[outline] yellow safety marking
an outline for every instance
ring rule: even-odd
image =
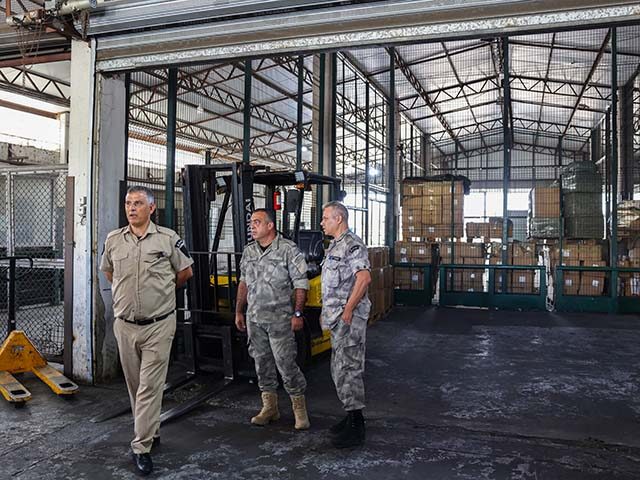
[[[76,393],[79,387],[61,373],[49,365],[45,365],[47,366],[35,368],[32,372],[50,387],[53,392],[59,395],[67,395]]]
[[[331,336],[329,330],[323,330],[322,336],[316,338],[311,340],[311,352],[312,356],[314,356],[331,349]]]
[[[25,402],[31,399],[31,393],[14,377],[9,373],[5,371],[0,371],[0,393],[7,401],[15,403],[21,402]]]

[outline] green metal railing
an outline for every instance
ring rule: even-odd
[[[440,289],[439,302],[441,306],[455,306],[460,305],[491,308],[513,310],[546,310],[547,285],[544,266],[482,265],[468,265],[442,264],[439,269]],[[463,269],[488,270],[488,288],[478,292],[472,291],[454,291],[451,279],[447,277],[447,271],[465,270]],[[514,274],[520,271],[534,271],[539,270],[539,286],[536,291],[532,293],[510,292],[508,287],[501,290],[496,288],[497,284],[496,277],[509,278],[510,274]]]
[[[557,311],[568,312],[620,313],[640,313],[640,296],[636,295],[625,296],[621,290],[620,283],[624,275],[640,274],[640,268],[598,267],[557,266],[555,277],[555,307]],[[565,293],[565,278],[570,272],[585,273],[591,272],[604,275],[606,287],[600,295],[586,295],[582,293]]]
[[[429,264],[409,263],[398,263],[394,265],[394,269],[409,269],[422,271],[423,275],[423,281],[420,289],[400,289],[396,288],[394,291],[394,300],[395,304],[414,306],[422,306],[431,305],[432,302],[434,281],[433,276],[433,266]]]

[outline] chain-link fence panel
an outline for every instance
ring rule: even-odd
[[[58,168],[45,170],[41,169],[27,171],[22,169],[0,171],[0,281],[0,336],[3,340],[7,334],[9,313],[9,257],[28,258],[33,259],[33,266],[25,259],[16,262],[15,283],[15,316],[17,329],[23,330],[41,352],[50,357],[61,357],[64,344],[64,227],[65,210],[66,169]]]

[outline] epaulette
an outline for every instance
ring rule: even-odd
[[[110,231],[107,236],[107,239],[117,235],[125,232],[128,228],[128,226],[127,226],[114,230]]]
[[[165,235],[172,236],[176,233],[175,231],[169,228],[157,225],[156,226],[157,232]]]

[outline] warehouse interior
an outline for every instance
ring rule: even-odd
[[[408,22],[408,17],[392,17],[393,8],[445,15],[427,2],[284,2],[272,1],[262,8],[245,1],[203,12],[198,22],[165,0],[151,10],[142,2],[97,2],[90,14],[67,18],[77,31],[65,37],[56,24],[46,29],[25,28],[20,38],[4,19],[46,6],[24,0],[0,9],[0,113],[11,120],[0,124],[0,250],[5,256],[30,256],[36,268],[18,260],[16,323],[51,361],[82,386],[75,398],[63,400],[25,378],[34,397],[23,410],[1,403],[4,445],[0,456],[12,478],[134,478],[126,451],[131,418],[128,414],[93,423],[126,400],[111,328],[114,321],[109,288],[95,267],[107,232],[126,223],[120,200],[129,185],[146,185],[155,192],[158,208],[154,221],[179,231],[205,275],[204,287],[192,282],[180,302],[171,373],[174,379],[188,372],[189,383],[165,394],[165,412],[203,394],[207,398],[181,417],[163,424],[163,445],[155,457],[158,478],[491,478],[634,479],[640,475],[640,444],[637,439],[640,278],[640,8],[635,2],[587,2],[578,9],[580,20],[519,27],[526,15],[563,16],[563,9],[541,1],[539,10],[517,14],[521,2],[490,2],[487,18],[514,15],[499,27],[455,32],[451,25],[435,34],[346,41],[336,32],[335,42],[312,43],[297,29],[301,42],[259,50],[258,43],[234,44],[236,23],[248,31],[260,23],[303,25],[308,18],[340,16],[347,32],[351,16],[370,14],[370,26]],[[206,189],[207,208],[196,210],[188,189],[187,166],[251,168],[256,172],[307,172],[339,179],[341,192],[318,188],[279,188],[278,226],[288,235],[292,203],[300,204],[300,231],[319,231],[323,203],[340,198],[348,208],[350,228],[368,245],[372,276],[366,374],[368,434],[366,447],[348,452],[330,451],[324,432],[340,415],[328,369],[328,351],[315,355],[306,366],[312,430],[293,434],[287,415],[271,429],[251,429],[246,422],[255,406],[257,388],[250,374],[227,363],[224,343],[212,338],[209,319],[232,307],[239,266],[236,218],[221,189]],[[212,22],[232,29],[215,56],[195,40]],[[451,5],[451,18],[466,25],[481,1]],[[254,207],[272,206],[276,199],[266,185],[253,185]],[[9,289],[0,289],[0,339],[4,337],[10,312]],[[623,21],[607,21],[605,8],[637,8]],[[214,395],[206,395],[221,374],[229,381]],[[163,15],[179,18],[165,38]],[[205,229],[205,248],[193,248],[200,229]],[[416,14],[414,27],[430,21]],[[197,337],[198,324],[204,325],[204,340]],[[203,308],[202,295],[214,298]]]

